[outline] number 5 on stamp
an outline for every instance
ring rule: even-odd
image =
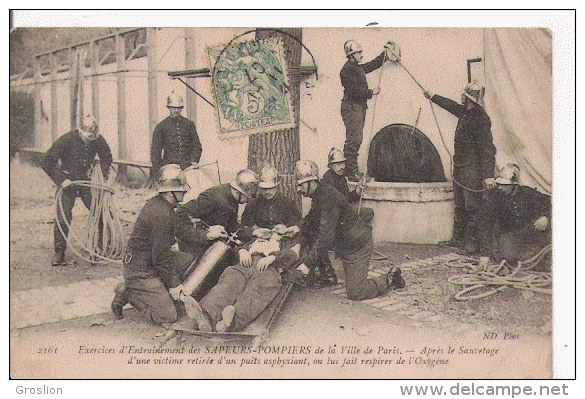
[[[250,41],[233,43],[225,47],[216,47],[208,49],[211,67],[212,81],[217,107],[217,114],[219,125],[220,139],[244,135],[290,128],[295,127],[294,116],[288,91],[287,70],[282,47],[279,42],[271,41],[261,42]]]

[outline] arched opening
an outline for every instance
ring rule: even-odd
[[[415,127],[405,124],[392,124],[381,129],[374,137],[370,146],[367,166],[368,174],[377,182],[409,182],[414,183],[445,182],[446,180],[440,156],[434,145],[427,136]]]

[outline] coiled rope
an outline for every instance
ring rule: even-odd
[[[115,179],[115,173],[111,172],[109,178],[105,181],[100,165],[92,168],[90,181],[80,180],[72,181],[71,186],[88,187],[92,198],[89,217],[81,235],[76,234],[71,228],[71,224],[66,221],[62,200],[63,187],[59,189],[56,198],[56,207],[66,225],[69,229],[69,234],[65,239],[69,248],[79,257],[93,264],[112,262],[121,263],[121,259],[125,245],[124,236],[121,221],[114,203],[113,196],[114,192],[113,183]],[[64,237],[64,231],[56,219],[57,226]],[[103,226],[100,230],[100,222],[103,222]]]
[[[519,261],[516,267],[510,267],[505,260],[498,264],[486,264],[472,258],[457,259],[447,262],[447,266],[461,268],[468,268],[469,270],[467,274],[453,276],[448,279],[449,283],[466,286],[455,295],[455,299],[460,301],[483,298],[505,290],[509,287],[524,290],[552,295],[552,277],[550,272],[536,272],[532,270],[552,248],[552,245],[547,245],[534,256],[524,261]],[[479,293],[469,294],[475,291]]]

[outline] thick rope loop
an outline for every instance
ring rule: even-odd
[[[113,195],[115,191],[112,186],[115,179],[115,173],[110,173],[109,179],[105,181],[100,167],[93,167],[91,174],[91,181],[80,180],[72,181],[71,186],[86,187],[90,189],[92,199],[89,218],[81,237],[71,229],[71,225],[66,219],[62,201],[63,188],[60,188],[56,196],[56,207],[68,229],[70,234],[66,237],[57,217],[55,222],[72,252],[81,258],[93,264],[112,262],[122,264],[121,259],[125,245],[124,235],[120,218],[113,201]]]
[[[509,287],[539,293],[552,295],[552,277],[550,272],[537,272],[531,271],[542,259],[545,255],[552,250],[552,245],[547,245],[534,256],[518,264],[515,268],[511,268],[505,260],[496,265],[484,264],[471,258],[456,259],[446,262],[447,267],[468,268],[468,273],[449,277],[447,281],[452,284],[466,286],[455,295],[455,299],[459,301],[484,298],[502,291]],[[484,292],[473,293],[479,291]]]

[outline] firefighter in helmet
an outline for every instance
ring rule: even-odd
[[[249,242],[253,238],[243,229],[238,221],[238,213],[239,207],[257,196],[258,184],[258,176],[251,170],[245,169],[238,172],[235,178],[230,182],[214,186],[200,193],[198,197],[177,207],[177,215],[186,222],[191,223],[193,219],[202,226],[222,225],[228,234],[242,243]],[[242,248],[237,244],[231,254],[222,263],[222,267],[217,267],[207,278],[200,291],[200,295],[204,295],[214,285],[222,271],[228,266],[237,262],[237,254]],[[178,240],[179,248],[183,251],[191,253],[200,257],[210,245],[194,242],[189,242],[185,240]],[[244,259],[239,259],[247,264],[248,260],[244,253]]]
[[[551,197],[532,188],[519,184],[520,168],[515,164],[507,164],[500,170],[496,179],[497,190],[491,190],[486,198],[485,215],[484,223],[486,227],[484,248],[489,249],[484,255],[491,255],[495,260],[506,259],[512,266],[516,266],[517,262],[531,258],[552,242],[551,215]],[[549,268],[546,262],[551,259],[546,259],[540,267]]]
[[[87,114],[81,122],[80,128],[65,134],[55,141],[44,157],[42,163],[42,168],[57,186],[57,193],[62,189],[61,198],[62,211],[57,208],[57,216],[54,226],[54,256],[52,260],[52,266],[59,266],[65,264],[65,255],[70,224],[72,219],[72,211],[77,197],[81,198],[84,205],[90,210],[92,199],[90,188],[74,185],[71,181],[82,180],[88,180],[88,175],[97,154],[98,155],[103,175],[107,179],[112,161],[112,156],[110,148],[104,137],[99,134],[97,122],[93,115]],[[99,226],[100,238],[104,223],[100,220]]]
[[[167,164],[178,164],[183,170],[192,165],[198,166],[202,153],[202,147],[194,122],[186,118],[181,115],[184,105],[183,98],[172,91],[167,98],[167,107],[169,111],[169,116],[158,124],[154,129],[151,148],[151,160],[153,171],[158,171],[163,166]]]
[[[294,200],[285,198],[279,190],[279,174],[276,168],[270,165],[267,165],[261,169],[258,188],[258,198],[254,199],[247,203],[242,216],[242,224],[245,230],[256,237],[261,237],[265,235],[269,235],[271,230],[277,226],[284,227],[295,225],[301,218],[300,210]]]
[[[346,175],[350,181],[358,182],[361,178],[357,166],[358,153],[363,140],[363,131],[367,106],[367,100],[380,93],[380,87],[369,88],[366,77],[367,74],[381,67],[385,61],[398,60],[395,55],[396,47],[394,43],[393,52],[388,48],[390,41],[385,45],[386,49],[372,61],[362,63],[363,59],[362,48],[360,44],[353,40],[348,40],[344,45],[344,52],[347,60],[340,72],[341,83],[344,89],[344,94],[341,103],[341,114],[346,130],[345,142],[343,152],[346,158]]]
[[[330,184],[343,194],[350,204],[356,208],[359,214],[367,224],[371,224],[374,216],[374,210],[371,208],[360,206],[360,201],[364,187],[365,189],[366,179],[364,175],[358,184],[351,192],[345,176],[346,160],[342,151],[333,147],[328,154],[328,169],[323,176],[321,180],[321,184]]]
[[[186,180],[178,165],[171,164],[163,167],[159,173],[158,194],[146,202],[137,219],[126,249],[124,259],[124,281],[115,288],[115,296],[111,306],[115,318],[119,319],[123,317],[123,307],[129,302],[146,319],[156,324],[174,323],[178,319],[179,301],[183,288],[182,283],[185,272],[194,259],[194,255],[172,249],[175,242],[179,238],[202,245],[206,245],[216,239],[226,237],[225,229],[220,225],[211,226],[206,230],[196,228],[181,221],[175,213],[175,209],[182,200],[187,190]]]
[[[297,161],[296,168],[297,191],[312,200],[310,211],[301,222],[298,229],[308,251],[300,258],[303,262],[296,269],[306,276],[313,272],[323,257],[327,256],[327,250],[335,250],[335,255],[341,259],[345,274],[345,281],[348,298],[355,300],[361,300],[376,297],[385,293],[391,289],[403,288],[405,284],[400,268],[394,267],[385,275],[368,279],[368,269],[373,249],[372,229],[364,223],[355,210],[341,193],[331,185],[323,184],[319,181],[317,164],[308,160]]]
[[[425,97],[451,113],[458,118],[454,139],[453,172],[453,186],[455,210],[453,236],[449,241],[441,242],[440,245],[458,248],[465,254],[475,254],[481,251],[479,240],[483,226],[480,222],[480,214],[483,204],[482,200],[484,191],[492,189],[496,186],[494,175],[496,148],[493,143],[490,118],[482,106],[482,99],[483,89],[476,81],[472,81],[464,87],[461,97],[461,104],[447,98],[425,91]]]

